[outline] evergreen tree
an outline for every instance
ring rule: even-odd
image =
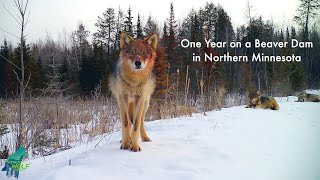
[[[104,54],[103,48],[101,46],[95,45],[93,47],[93,55],[92,59],[95,72],[94,73],[95,78],[94,76],[93,82],[95,87],[99,84],[105,74],[105,70],[106,68],[110,68],[106,62],[105,63],[103,52]]]
[[[315,18],[317,14],[320,7],[320,0],[300,0],[300,4],[297,10],[298,14],[294,18],[301,26],[303,30],[302,33],[302,41],[306,42],[310,40],[309,33],[309,25],[313,17],[314,18]],[[304,68],[308,73],[307,72],[308,87],[310,87],[312,83],[313,79],[311,71],[312,71],[312,60],[309,53],[310,49],[308,48],[303,48],[302,51],[303,57],[303,61],[302,61]]]
[[[140,15],[138,13],[138,16],[136,28],[136,38],[142,38],[143,36],[142,28],[140,19]]]
[[[165,40],[164,47],[166,50],[167,58],[173,71],[176,71],[177,68],[183,68],[181,67],[182,65],[181,59],[179,56],[177,49],[176,49],[179,43],[178,44],[177,37],[177,23],[175,17],[173,3],[172,4],[171,2],[170,7],[169,17],[167,21],[168,26],[166,31],[168,34],[166,37],[164,34]],[[165,35],[165,30],[164,33]]]
[[[25,44],[25,41],[23,41],[23,56],[24,62],[24,66],[26,69],[31,59],[32,53],[31,49],[29,45],[30,44]],[[21,45],[20,43],[14,50],[14,64],[19,67],[21,67],[20,57],[21,55],[20,53]],[[21,78],[21,70],[20,70],[16,68],[15,70],[20,78]],[[25,72],[25,76],[28,80],[30,74],[26,74]]]
[[[130,5],[129,8],[127,12],[126,20],[124,21],[125,25],[125,31],[131,36],[135,35],[133,33],[133,24],[132,20],[133,18],[131,14],[132,12]]]
[[[204,24],[202,25],[206,28],[206,32],[205,36],[209,39],[214,39],[215,24],[216,24],[218,17],[217,8],[212,2],[210,3],[207,2],[204,8],[199,10],[199,18],[200,24]]]
[[[143,29],[145,34],[143,35],[147,36],[152,34],[153,33],[158,32],[156,23],[155,22],[152,18],[150,14],[147,21],[147,22],[144,27]]]
[[[161,43],[163,47],[167,47],[168,45],[168,38],[167,25],[165,21],[164,23],[163,30],[163,34],[161,38]]]
[[[167,92],[166,93],[168,80],[167,78],[168,74],[168,63],[166,59],[165,49],[162,47],[158,47],[156,53],[157,51],[157,56],[155,61],[154,70],[156,77],[156,85],[155,96],[163,99],[163,98]]]
[[[115,40],[114,50],[117,50],[118,51],[120,47],[120,34],[124,29],[125,28],[124,19],[125,18],[124,15],[123,11],[122,11],[119,6],[119,10],[117,15],[116,26],[116,42]]]
[[[320,31],[316,24],[312,27],[310,34],[310,41],[313,42],[313,48],[309,49],[310,66],[308,70],[307,70],[309,74],[310,87],[315,89],[320,87],[320,70],[319,72],[320,66],[320,60],[319,62],[320,56],[319,50],[320,48]]]
[[[9,51],[8,44],[7,46],[7,42],[5,39],[4,42],[3,46],[1,46],[0,53],[1,54],[0,59],[0,96],[4,95],[6,87],[5,82],[5,72],[6,64],[9,62],[7,62]]]
[[[89,35],[89,31],[85,30],[85,28],[83,25],[79,25],[79,27],[77,31],[73,32],[74,41],[73,45],[75,49],[75,53],[76,57],[81,61],[77,62],[79,63],[79,74],[78,76],[81,90],[86,93],[90,93],[90,91],[94,89],[95,84],[94,79],[94,67],[92,59],[92,51],[91,46],[88,41],[87,39]],[[104,45],[100,43],[100,47]]]
[[[104,71],[104,74],[102,78],[101,85],[101,89],[102,93],[110,95],[109,86],[109,82],[110,68],[108,67],[106,67]]]
[[[106,48],[108,61],[110,59],[109,57],[111,54],[113,49],[114,49],[113,45],[115,45],[116,39],[116,27],[120,28],[119,26],[121,25],[117,24],[116,25],[115,13],[113,8],[109,8],[104,12],[102,17],[98,16],[98,22],[94,25],[96,26],[98,30],[97,31],[99,32],[94,33],[94,43],[97,44],[101,45]]]
[[[26,42],[24,40],[23,49],[23,56],[24,60],[25,74],[26,80],[30,81],[29,82],[29,87],[32,92],[35,90],[42,88],[43,86],[42,81],[43,83],[43,77],[41,76],[39,64],[37,62],[32,53],[32,51],[29,45],[24,43]],[[21,44],[20,43],[16,49],[15,47],[14,54],[14,61],[17,66],[20,67],[20,60],[21,52],[20,54],[21,47],[20,49]],[[16,68],[15,71],[16,71],[19,78],[21,78],[21,70]]]
[[[81,69],[79,73],[79,77],[81,88],[84,93],[88,95],[93,89],[94,91],[95,86],[97,82],[96,83],[96,78],[94,66],[92,59],[88,57],[84,57],[82,62],[81,65]]]
[[[83,24],[78,25],[78,29],[72,33],[72,56],[73,57],[75,61],[75,65],[72,65],[77,67],[71,67],[77,69],[79,72],[80,68],[80,64],[82,63],[83,59],[89,56],[91,49],[89,43],[87,39],[90,33],[90,32],[86,30]]]
[[[297,10],[299,15],[295,16],[295,20],[299,22],[303,27],[303,39],[304,41],[308,41],[309,37],[309,24],[312,18],[316,17],[317,13],[317,11],[320,7],[320,0],[300,0],[300,4]]]
[[[31,58],[26,69],[27,78],[29,75],[30,77],[30,82],[29,82],[31,90],[35,93],[39,93],[39,90],[44,87],[43,81],[44,81],[42,73],[40,68],[39,65],[34,57],[31,57]]]
[[[306,87],[306,77],[305,72],[301,64],[302,63],[296,62],[292,62],[291,71],[291,73],[289,77],[290,78],[291,86],[292,90],[295,92],[301,91],[305,89]]]
[[[70,76],[70,72],[67,60],[64,58],[60,68],[59,71],[60,76],[61,74],[60,81],[61,83],[66,82],[71,80]]]
[[[7,57],[6,58],[12,63],[7,62],[5,63],[4,72],[4,80],[3,78],[4,89],[6,96],[10,96],[15,95],[17,87],[17,81],[16,76],[14,72],[14,68],[13,63],[14,63],[13,58],[13,54],[11,46],[9,46],[8,51]]]

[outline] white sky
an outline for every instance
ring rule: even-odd
[[[84,23],[85,26],[91,33],[95,31],[94,23],[96,22],[97,16],[101,16],[107,8],[112,7],[117,10],[120,6],[122,10],[126,12],[129,6],[131,6],[133,15],[136,19],[138,13],[140,13],[144,25],[147,18],[150,14],[162,24],[165,19],[169,16],[169,10],[170,2],[172,1],[174,4],[176,18],[183,19],[192,8],[197,9],[201,6],[204,6],[206,2],[211,0],[175,0],[177,1],[168,0],[154,1],[148,0],[75,0],[29,0],[30,20],[26,31],[28,35],[26,41],[33,42],[42,39],[47,35],[47,32],[56,40],[60,39],[64,31],[70,33],[76,29],[79,23]],[[277,24],[281,26],[292,24],[292,20],[298,6],[300,0],[251,0],[250,2],[254,7],[254,15],[262,15],[264,20],[271,19]],[[212,3],[222,5],[229,15],[235,27],[245,23],[245,18],[244,14],[247,0],[213,0]],[[1,0],[0,7],[0,28],[10,32],[19,36],[19,29],[14,21],[6,11],[3,6],[5,5],[9,11],[16,15],[18,14],[14,5],[13,0]],[[18,39],[0,30],[0,44],[3,43],[4,38],[16,44]],[[137,22],[134,18],[134,23]]]

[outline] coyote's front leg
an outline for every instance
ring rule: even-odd
[[[118,100],[120,111],[120,115],[122,127],[122,134],[121,149],[129,149],[130,147],[130,134],[131,126],[130,119],[128,113],[127,97],[120,97]]]
[[[144,107],[144,98],[140,96],[135,96],[134,108],[133,121],[133,128],[131,132],[131,145],[130,150],[135,152],[140,151],[141,151],[141,149],[139,145],[140,134],[140,130],[141,126],[142,118]]]
[[[146,129],[144,124],[146,112],[147,112],[149,105],[149,99],[146,99],[144,103],[144,108],[141,121],[141,125],[140,129],[141,137],[142,141],[146,142],[150,142],[152,141],[148,136],[146,132]]]

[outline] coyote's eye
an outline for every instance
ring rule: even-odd
[[[127,48],[126,53],[130,54],[134,54],[134,51],[132,49],[128,49]]]
[[[149,51],[146,50],[142,51],[143,56],[144,55],[147,55],[149,53],[147,52]]]

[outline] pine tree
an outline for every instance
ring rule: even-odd
[[[310,40],[309,29],[310,31],[309,25],[312,19],[317,17],[318,10],[320,9],[320,0],[300,0],[300,4],[297,10],[298,14],[299,15],[295,16],[295,20],[300,24],[303,30],[302,33],[302,41],[306,42]],[[307,77],[308,87],[312,86],[311,85],[312,80],[313,81],[311,73],[312,69],[312,59],[311,59],[309,54],[310,49],[308,48],[303,48],[302,50],[303,56],[303,60],[302,60],[304,68],[308,73],[306,74],[308,78]]]
[[[158,47],[156,52],[157,56],[155,62],[154,70],[156,77],[156,88],[155,93],[154,93],[156,97],[161,97],[163,100],[163,98],[167,92],[166,93],[167,87],[167,83],[168,67],[168,63],[166,59],[165,49],[162,47]]]
[[[165,47],[169,46],[168,45],[167,42],[168,44],[168,38],[167,25],[165,21],[164,23],[163,30],[163,34],[161,38],[161,44]]]
[[[153,33],[158,32],[156,23],[155,22],[152,18],[150,14],[147,21],[147,22],[144,27],[143,29],[145,34],[145,36],[151,35]]]
[[[7,61],[8,57],[9,49],[7,45],[7,41],[5,39],[4,42],[3,46],[1,46],[0,55],[1,53],[0,60],[0,96],[4,95],[6,87],[5,80],[5,72],[6,64],[8,63]]]
[[[105,61],[104,56],[104,52],[102,47],[97,45],[94,45],[93,48],[93,55],[92,59],[95,72],[94,73],[94,78],[93,82],[95,86],[96,87],[100,82],[105,74],[105,69],[110,67],[108,65]]]
[[[6,94],[6,98],[8,96],[15,95],[17,87],[17,83],[16,76],[14,72],[14,68],[13,63],[14,63],[13,59],[13,54],[11,46],[9,46],[8,51],[7,57],[6,58],[12,63],[7,62],[5,63],[4,72],[4,76],[3,83],[5,86],[4,85],[4,90]]]
[[[300,4],[297,10],[299,15],[295,16],[295,20],[299,22],[303,27],[304,28],[303,32],[303,39],[304,41],[308,41],[309,37],[309,24],[312,18],[316,17],[317,13],[317,11],[320,7],[320,0],[300,0]]]
[[[90,47],[89,43],[87,39],[90,33],[90,32],[86,30],[83,24],[78,25],[78,29],[72,33],[72,48],[71,46],[72,52],[72,56],[74,59],[75,63],[72,68],[74,68],[79,71],[80,70],[80,66],[83,60],[83,58],[88,57],[91,50]]]
[[[124,19],[125,18],[124,15],[123,11],[122,11],[119,6],[119,10],[117,15],[116,26],[116,39],[114,47],[114,50],[119,50],[120,44],[120,34],[124,29],[125,28]]]
[[[209,3],[207,2],[204,8],[199,10],[199,18],[200,24],[203,24],[207,30],[206,31],[206,37],[209,39],[213,39],[214,37],[215,23],[216,23],[218,18],[217,7],[211,2]]]
[[[290,74],[289,79],[290,77],[291,87],[294,92],[303,91],[306,87],[306,77],[305,72],[301,64],[302,63],[294,62],[293,61],[291,69],[292,74]]]
[[[310,66],[308,71],[309,75],[309,79],[311,88],[315,89],[320,87],[320,70],[319,72],[320,66],[320,61],[319,63],[320,55],[319,51],[320,47],[320,32],[318,26],[315,24],[312,28],[310,34],[310,41],[313,42],[313,48],[309,49]]]
[[[164,35],[162,39],[164,47],[166,50],[167,57],[168,61],[170,64],[170,69],[172,66],[172,70],[175,71],[176,71],[177,68],[182,68],[181,66],[182,64],[181,59],[179,56],[177,49],[176,49],[179,43],[178,44],[177,37],[177,23],[175,17],[173,3],[171,3],[170,6],[169,19],[168,17],[167,23],[168,25],[166,31],[164,30]],[[166,37],[165,33],[166,32],[168,33]]]
[[[71,80],[70,76],[70,72],[67,60],[64,58],[60,68],[59,71],[60,76],[61,74],[60,81],[61,82],[63,83]]]
[[[132,36],[134,35],[133,32],[133,25],[132,20],[133,18],[131,14],[132,12],[130,5],[129,8],[127,12],[126,20],[124,21],[125,25],[125,30],[128,34]]]
[[[37,94],[42,87],[43,89],[44,83],[43,85],[44,78],[43,76],[40,68],[39,65],[34,57],[31,57],[31,58],[26,69],[27,78],[29,75],[30,77],[30,82],[29,82],[31,90],[35,93]]]
[[[29,85],[29,87],[32,92],[35,90],[42,88],[43,86],[42,81],[43,83],[43,78],[41,75],[39,64],[37,62],[32,53],[32,51],[29,45],[24,43],[26,42],[24,40],[23,49],[23,57],[24,59],[25,75],[27,81],[28,79],[30,87]],[[17,66],[20,67],[20,60],[21,52],[20,54],[21,47],[20,49],[21,44],[20,43],[16,49],[15,47],[14,56],[14,61]],[[19,78],[21,78],[21,70],[16,68],[15,71],[16,71]]]
[[[109,82],[110,68],[106,67],[104,71],[104,75],[103,75],[101,83],[101,87],[102,93],[106,94],[110,93],[109,88]]]
[[[79,77],[81,88],[84,93],[88,95],[93,89],[94,91],[95,86],[97,82],[96,82],[94,65],[92,59],[89,57],[84,57],[82,62],[81,65],[81,69],[79,73]]]
[[[63,84],[61,81],[62,76],[59,71],[61,67],[61,64],[57,62],[57,60],[52,56],[51,56],[49,64],[50,71],[46,75],[48,80],[46,88],[45,87],[44,92],[47,96],[51,97],[58,98],[62,97],[63,93]]]
[[[111,46],[115,45],[116,37],[116,21],[115,12],[113,8],[109,8],[104,12],[102,17],[98,16],[98,21],[95,25],[98,29],[96,33],[94,33],[94,43],[97,44],[101,45],[106,48],[108,61],[110,58],[110,56],[114,47]]]
[[[140,16],[138,13],[138,16],[136,28],[136,38],[142,38],[143,36],[142,28],[141,25]]]

